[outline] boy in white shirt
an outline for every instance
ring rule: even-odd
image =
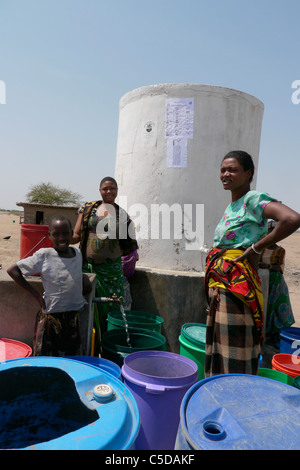
[[[55,356],[81,355],[81,342],[79,326],[80,314],[87,303],[83,295],[83,284],[86,280],[82,272],[82,255],[78,248],[69,246],[72,238],[72,227],[70,222],[65,216],[53,216],[49,224],[49,237],[55,248],[42,248],[29,257],[21,260],[7,270],[8,274],[22,287],[34,296],[41,308],[37,315],[33,345],[33,355]],[[39,292],[23,277],[40,273],[44,289],[44,296]],[[87,292],[90,286],[85,286]]]

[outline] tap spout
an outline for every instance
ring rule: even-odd
[[[95,297],[93,300],[94,303],[106,303],[110,302],[119,303],[121,306],[123,298],[121,297],[118,298],[116,294],[114,294],[110,297]]]

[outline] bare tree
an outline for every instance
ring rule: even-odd
[[[35,185],[31,186],[29,190],[26,195],[26,201],[32,203],[36,203],[56,205],[79,205],[81,201],[82,197],[80,194],[70,191],[70,190],[58,187],[49,182],[47,183],[42,182],[42,183]]]

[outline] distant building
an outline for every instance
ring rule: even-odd
[[[24,208],[24,215],[20,219],[20,223],[29,224],[35,224],[48,225],[49,222],[52,216],[57,215],[57,214],[66,216],[70,220],[73,227],[74,228],[78,215],[79,206],[68,206],[54,205],[34,203],[26,203],[20,202],[15,205]]]

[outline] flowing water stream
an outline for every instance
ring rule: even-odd
[[[130,343],[130,337],[128,328],[128,324],[126,314],[123,306],[121,303],[120,308],[120,309],[122,316],[124,322],[126,335],[127,337],[126,339],[128,347],[132,347]]]

